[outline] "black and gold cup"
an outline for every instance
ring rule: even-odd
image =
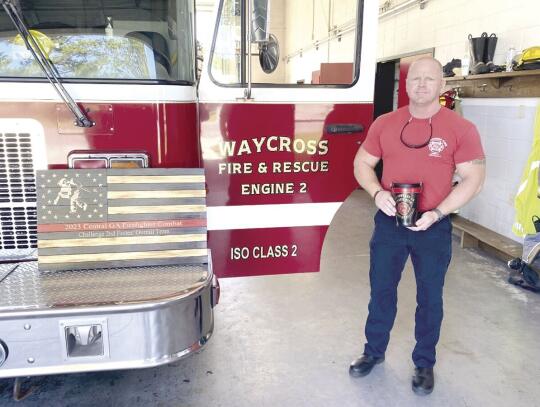
[[[405,226],[406,227],[414,227],[418,218],[418,203],[419,197],[422,191],[422,183],[391,183],[391,192],[396,204],[396,224]]]

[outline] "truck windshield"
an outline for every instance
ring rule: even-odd
[[[194,83],[193,18],[193,2],[188,0],[142,0],[136,1],[114,0],[101,1],[71,0],[22,0],[16,2],[32,35],[61,77],[66,79],[109,80],[160,80],[187,83]],[[0,78],[44,78],[43,73],[4,10],[0,8]]]

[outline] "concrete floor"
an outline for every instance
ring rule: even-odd
[[[28,383],[38,388],[26,401],[15,403],[11,398],[12,380],[0,380],[0,405],[39,406],[208,406],[216,407],[333,406],[540,406],[540,356],[540,295],[506,284],[507,268],[501,263],[473,250],[462,250],[454,242],[454,257],[447,277],[445,291],[445,313],[436,369],[436,386],[433,394],[422,398],[413,394],[410,388],[412,369],[410,354],[414,345],[415,284],[410,263],[406,267],[399,289],[399,310],[385,362],[364,378],[353,379],[348,376],[348,363],[362,352],[364,340],[363,331],[369,297],[368,272],[368,241],[371,233],[373,208],[368,198],[357,190],[346,202],[338,213],[327,235],[320,273],[249,278],[223,279],[221,303],[216,310],[216,323],[214,336],[202,352],[172,365],[144,370],[65,375],[31,379]]]

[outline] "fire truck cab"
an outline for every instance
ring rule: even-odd
[[[203,64],[195,42],[195,3],[189,0],[121,1],[94,2],[67,0],[0,0],[0,147],[0,378],[155,366],[177,360],[201,348],[213,333],[213,308],[220,298],[216,276],[225,277],[318,271],[324,236],[333,216],[356,185],[352,172],[352,160],[372,120],[376,25],[378,5],[375,0],[324,1],[314,9],[310,28],[301,17],[306,7],[316,7],[312,1],[256,0],[216,0],[212,40],[203,50]],[[205,264],[165,267],[149,264],[145,267],[52,271],[38,271],[39,225],[36,191],[36,171],[49,169],[144,168],[204,168],[206,180],[206,202],[209,257]]]

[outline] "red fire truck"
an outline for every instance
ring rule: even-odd
[[[0,0],[0,157],[0,378],[71,372],[145,367],[168,363],[201,348],[213,332],[213,307],[219,298],[216,276],[223,277],[318,271],[324,236],[334,215],[355,186],[351,161],[372,120],[378,2],[374,0],[307,1],[261,0],[216,0],[215,25],[210,43],[204,50],[204,63],[197,68],[198,55],[195,38],[195,5],[193,0],[138,0],[97,2],[86,0]],[[42,169],[149,168],[205,168],[209,263],[205,269],[178,267],[165,270],[150,265],[134,271],[114,268],[76,272],[39,272],[36,264],[38,244],[35,173]]]

